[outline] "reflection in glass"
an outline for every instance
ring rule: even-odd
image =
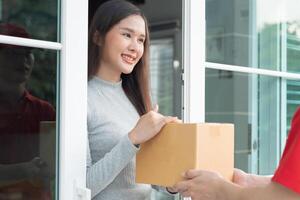
[[[283,1],[279,0],[249,1],[234,1],[206,0],[206,61],[211,62],[249,67],[300,73],[300,62],[299,58],[300,48],[300,14],[298,10],[298,0]],[[270,12],[270,5],[272,5],[272,12]]]
[[[41,50],[25,47],[4,44],[0,44],[0,199],[6,200],[10,199],[41,200],[55,198],[55,189],[56,127],[55,119],[56,117],[55,105],[56,97],[56,67],[57,53],[45,50]],[[15,32],[11,32],[11,36],[15,36]],[[23,30],[24,34],[27,31]]]
[[[281,133],[281,126],[285,127],[287,124],[281,123],[282,119],[286,117],[285,114],[280,112],[281,105],[280,104],[281,94],[280,79],[266,76],[249,75],[249,74],[218,70],[206,69],[206,113],[205,117],[207,122],[233,123],[235,126],[235,167],[242,169],[249,172],[263,174],[273,174],[280,157],[280,143]]]
[[[290,80],[291,81],[286,81],[287,83],[287,92],[286,96],[287,102],[287,133],[289,132],[290,128],[290,124],[295,111],[300,105],[300,81]]]
[[[174,92],[173,67],[173,62],[174,58],[173,53],[173,39],[160,39],[151,41],[150,51],[151,59],[150,57],[151,87],[153,102],[158,103],[160,112],[166,115],[174,115],[175,112],[173,107],[174,97],[173,90]]]
[[[58,0],[0,0],[0,22],[5,23],[9,23],[14,24],[20,27],[26,28],[28,32],[32,37],[34,39],[46,40],[55,42],[59,41],[58,34]],[[0,33],[3,34],[8,35],[10,34]]]
[[[251,58],[251,49],[255,48],[252,43],[253,35],[251,28],[252,24],[250,26],[251,20],[251,1],[233,1],[211,0],[206,0],[206,61],[232,65],[247,66],[252,67],[257,63],[252,63]],[[255,22],[253,24],[255,27]]]
[[[300,28],[300,19],[299,21],[295,21],[287,23],[287,71],[296,73],[300,73]]]

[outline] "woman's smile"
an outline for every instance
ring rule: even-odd
[[[128,54],[122,54],[121,56],[123,61],[128,64],[132,65],[136,63],[136,58],[138,57]]]

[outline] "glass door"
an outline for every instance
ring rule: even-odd
[[[89,199],[89,190],[85,190],[86,152],[86,114],[87,58],[87,30],[87,22],[88,10],[86,1],[56,0],[21,1],[1,0],[0,5],[0,134],[0,199],[37,199],[41,200],[56,199]],[[80,18],[76,13],[81,13]]]
[[[235,124],[235,166],[249,172],[263,174],[273,174],[284,146],[291,118],[299,104],[297,91],[299,87],[299,60],[296,55],[299,50],[299,26],[300,16],[296,9],[298,2],[293,0],[265,1],[229,1],[205,0],[206,14],[206,47],[205,78],[206,82],[205,97],[205,121],[220,122],[229,122]],[[271,4],[274,12],[268,12]]]
[[[60,21],[60,2],[51,0],[35,2],[29,1],[18,1],[0,0],[0,7],[1,8],[0,15],[1,20],[0,27],[0,199],[57,199],[58,195],[57,187],[59,182],[58,169],[58,149],[60,130],[59,132],[60,122],[60,95],[59,91],[60,85],[60,63],[59,59],[61,46],[60,41],[59,27]]]

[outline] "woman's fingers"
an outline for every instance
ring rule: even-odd
[[[146,141],[147,141],[159,133],[161,129],[166,123],[172,123],[170,122],[178,123],[182,122],[176,117],[168,116],[164,116],[157,112],[158,110],[158,105],[156,104],[153,109],[141,117],[135,127],[129,134],[129,138],[132,142],[134,144],[140,144]]]
[[[168,123],[177,121],[179,119],[176,117],[168,116],[166,117],[165,118],[165,123]]]
[[[157,113],[159,110],[159,105],[157,104],[155,104],[153,108],[153,111]]]

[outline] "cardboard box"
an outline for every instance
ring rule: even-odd
[[[56,173],[56,142],[57,144],[56,137],[56,122],[54,121],[41,121],[40,124],[40,132],[39,151],[39,157],[40,157],[42,161],[46,162],[47,165],[49,169],[50,177],[53,177]]]
[[[52,179],[53,178],[55,177],[56,167],[56,122],[54,121],[41,121],[40,123],[39,142],[39,157],[40,157],[42,161],[46,162],[46,163],[49,168],[49,175]],[[0,188],[2,189],[7,187],[8,188],[27,188],[31,186],[29,185],[33,185],[37,188],[42,186],[42,181],[37,178],[38,179],[33,179],[27,180],[27,179],[5,180],[0,180]],[[28,139],[30,135],[25,137]],[[31,160],[26,161],[30,163]],[[18,194],[17,191],[16,194]]]
[[[231,124],[215,124],[211,123],[195,124],[171,123],[164,126],[158,135],[140,146],[141,148],[136,157],[136,182],[164,186],[172,186],[179,181],[183,180],[182,173],[190,169],[199,169],[216,171],[223,175],[227,179],[231,181],[232,180],[234,164],[234,126]]]

